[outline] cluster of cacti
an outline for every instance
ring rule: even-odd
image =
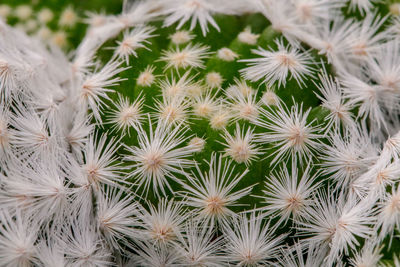
[[[68,57],[57,47],[67,43],[40,39],[40,30],[48,24],[57,32],[65,25],[75,25],[78,16],[69,8],[56,12],[40,7],[35,21],[30,6],[18,6],[13,12],[5,5],[0,5],[0,15],[14,26],[0,22],[0,266],[276,266],[289,267],[344,266],[399,266],[400,194],[400,4],[390,1],[350,0],[144,0],[125,1],[121,14],[88,13],[86,34]],[[68,32],[74,38],[81,35],[82,28]]]

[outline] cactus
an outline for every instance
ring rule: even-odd
[[[250,0],[246,1],[176,0],[149,0],[145,1],[124,1],[121,14],[87,13],[87,19],[81,9],[70,6],[56,11],[41,5],[0,6],[0,15],[8,22],[0,24],[0,242],[0,266],[359,266],[398,266],[399,230],[399,103],[400,73],[399,4],[390,1],[348,0]],[[99,8],[86,3],[89,12]],[[45,26],[49,37],[40,34]],[[112,12],[118,12],[116,6],[109,4]]]

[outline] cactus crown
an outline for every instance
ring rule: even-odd
[[[12,10],[8,5],[0,5],[0,14],[12,27],[0,22],[0,194],[0,261],[7,266],[364,266],[400,265],[393,256],[400,244],[396,234],[400,227],[399,154],[399,100],[400,76],[399,5],[388,1],[350,0],[250,0],[246,1],[208,0],[149,0],[145,1],[125,1],[121,14],[88,13],[83,25],[71,5],[61,12],[21,5]],[[65,50],[73,50],[73,55],[68,58],[57,46]]]

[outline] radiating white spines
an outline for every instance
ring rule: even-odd
[[[215,231],[200,221],[201,220],[191,219],[185,223],[184,234],[180,234],[178,237],[179,242],[177,245],[177,250],[181,257],[183,263],[189,266],[204,266],[217,267],[223,265],[224,259],[220,250],[223,245],[223,241],[221,237],[215,238]]]
[[[78,215],[72,213],[68,219],[69,225],[70,227],[64,229],[65,232],[57,233],[58,242],[63,249],[63,253],[65,254],[69,264],[76,266],[82,267],[86,266],[90,267],[101,266],[109,266],[112,262],[112,257],[111,252],[105,244],[105,240],[101,236],[95,224],[82,214]]]
[[[123,131],[121,132],[126,132],[128,128],[132,127],[136,127],[136,125],[140,124],[143,119],[142,108],[144,99],[140,94],[137,98],[133,103],[130,103],[128,99],[123,97],[122,95],[119,95],[119,100],[115,104],[116,110],[112,112],[110,118],[109,122],[113,124],[115,128]]]
[[[316,48],[318,49],[320,54],[324,54],[328,57],[328,62],[333,64],[344,70],[345,67],[343,63],[347,60],[346,58],[346,52],[352,52],[354,43],[353,40],[353,32],[357,31],[359,26],[356,22],[352,19],[345,20],[342,16],[337,16],[329,20],[324,21],[317,29],[317,37],[319,41]]]
[[[279,267],[313,267],[322,266],[324,259],[324,254],[320,253],[319,248],[314,244],[309,245],[298,242],[292,246],[281,250],[282,256],[278,258]]]
[[[383,40],[387,39],[388,35],[387,31],[380,31],[387,18],[388,17],[381,17],[381,16],[371,12],[366,15],[360,24],[357,31],[353,32],[352,43],[351,49],[348,54],[355,59],[362,60],[367,60],[368,56],[372,56],[380,47],[383,41]]]
[[[260,209],[265,211],[268,216],[274,215],[278,215],[279,219],[275,226],[280,227],[282,223],[286,224],[290,217],[296,220],[301,220],[302,218],[313,203],[313,196],[319,185],[319,183],[315,181],[318,175],[311,175],[310,172],[312,167],[310,161],[306,168],[302,171],[302,175],[294,163],[291,167],[291,174],[286,166],[276,173],[267,178],[263,192],[264,194],[261,198],[265,201],[266,206]]]
[[[56,159],[49,159],[43,158],[36,161],[32,161],[30,165],[23,164],[23,160],[19,161],[14,158],[14,166],[10,166],[9,177],[3,181],[4,190],[1,194],[2,202],[3,207],[10,209],[17,207],[25,214],[35,214],[37,223],[48,223],[51,221],[55,223],[60,223],[65,213],[69,206],[69,202],[72,195],[73,190],[68,187],[70,183],[66,180],[66,176],[59,168],[59,161]]]
[[[84,105],[90,107],[93,113],[95,119],[100,122],[102,121],[101,116],[102,112],[101,109],[106,105],[104,100],[110,100],[109,96],[106,94],[113,91],[109,88],[116,85],[124,79],[119,77],[115,77],[117,74],[126,69],[121,67],[120,68],[121,62],[117,61],[107,63],[99,72],[98,72],[86,77],[80,88],[79,95],[79,101]]]
[[[36,251],[35,244],[37,237],[39,228],[32,220],[32,219],[24,215],[18,210],[14,217],[8,210],[1,209],[0,214],[0,231],[1,229],[0,238],[0,262],[6,266],[15,266],[28,267],[32,265]]]
[[[182,193],[187,201],[187,205],[191,206],[198,212],[198,216],[205,219],[212,224],[219,222],[226,223],[230,217],[235,216],[235,214],[231,209],[232,206],[236,204],[239,199],[249,194],[252,189],[252,186],[239,189],[237,185],[246,174],[247,170],[241,173],[234,173],[235,168],[230,161],[223,160],[222,156],[217,157],[214,153],[208,163],[208,172],[203,172],[198,164],[196,164],[196,173],[186,176],[188,182],[181,182],[184,189],[186,189]]]
[[[210,125],[212,129],[218,130],[222,130],[226,127],[227,127],[229,123],[232,118],[232,114],[231,113],[226,107],[222,101],[219,102],[221,103],[217,103],[217,104],[214,111],[209,118]]]
[[[292,0],[293,4],[295,8],[295,13],[298,18],[299,22],[306,24],[316,23],[316,21],[321,20],[326,20],[336,15],[340,14],[339,8],[343,7],[345,1],[339,0],[297,0]]]
[[[139,249],[136,250],[137,254],[133,256],[129,262],[124,266],[126,267],[139,265],[140,266],[162,266],[171,267],[180,266],[180,259],[179,261],[180,256],[174,247],[168,246],[155,246],[154,242],[148,241],[138,242]]]
[[[156,101],[155,106],[156,110],[156,114],[159,120],[166,124],[178,125],[185,123],[190,111],[190,103],[185,94],[182,94],[174,96],[168,96],[166,91],[163,91],[163,96],[162,101]]]
[[[359,78],[353,75],[343,73],[340,78],[343,90],[344,95],[348,100],[348,104],[353,106],[358,107],[358,115],[364,119],[368,118],[375,127],[385,126],[386,123],[382,107],[379,103],[382,89],[380,86],[374,84],[370,84]]]
[[[353,11],[357,10],[362,14],[368,13],[372,8],[374,3],[378,2],[376,1],[378,0],[349,0],[350,4],[350,10]]]
[[[374,233],[370,226],[374,223],[375,218],[372,214],[372,211],[367,203],[358,201],[354,198],[345,199],[346,196],[342,195],[338,196],[339,201],[334,200],[334,195],[327,196],[323,193],[317,195],[313,206],[307,209],[306,216],[303,220],[298,221],[298,225],[299,234],[309,236],[305,241],[309,244],[317,244],[321,253],[326,255],[325,262],[329,265],[339,262],[343,253],[348,254],[350,250],[354,250],[359,243],[356,237],[367,238]]]
[[[10,141],[11,135],[9,127],[10,119],[9,113],[5,108],[0,105],[0,162],[4,155],[8,153],[10,148]]]
[[[64,134],[65,140],[71,148],[72,153],[80,160],[82,159],[82,153],[86,143],[89,135],[93,132],[93,124],[90,123],[91,116],[86,116],[85,112],[81,111],[75,114],[73,122],[71,127],[64,130]]]
[[[144,48],[148,49],[145,45],[151,43],[147,40],[155,36],[153,33],[156,29],[152,27],[137,27],[129,32],[125,32],[124,36],[122,41],[117,41],[118,46],[115,50],[115,54],[119,57],[124,59],[127,64],[129,64],[129,56],[133,56],[137,57],[137,53],[136,50],[140,48]]]
[[[138,217],[139,211],[139,204],[129,195],[123,196],[124,191],[122,190],[117,191],[114,187],[110,189],[106,189],[104,193],[102,192],[98,194],[96,214],[97,218],[97,222],[100,230],[108,241],[109,241],[113,249],[122,251],[120,242],[124,242],[124,245],[131,246],[130,242],[139,236],[137,229],[140,225]]]
[[[107,140],[107,136],[103,135],[99,137],[95,135],[90,135],[85,147],[84,154],[85,163],[82,167],[82,169],[90,186],[95,190],[99,190],[101,185],[104,184],[117,187],[121,184],[126,183],[125,178],[120,175],[120,163],[116,159],[116,154],[121,145],[114,137]]]
[[[350,266],[355,267],[363,267],[361,266],[370,267],[376,266],[380,265],[378,264],[381,258],[382,258],[382,254],[380,252],[381,248],[376,245],[374,241],[367,241],[364,245],[362,249],[362,250],[357,253],[349,260],[350,264]]]
[[[173,127],[159,120],[155,129],[149,118],[149,133],[141,126],[138,127],[138,146],[126,146],[128,153],[126,160],[131,163],[132,170],[130,176],[137,180],[138,188],[142,188],[144,195],[148,194],[151,187],[154,194],[165,193],[165,186],[171,191],[169,184],[168,179],[175,179],[176,175],[185,173],[184,169],[193,165],[193,161],[190,158],[191,154],[196,151],[193,147],[187,146],[181,146],[190,138],[185,135],[188,131],[186,127],[179,125]]]
[[[224,132],[224,138],[225,154],[231,158],[238,163],[245,163],[246,166],[250,166],[251,162],[257,159],[261,153],[257,147],[255,143],[255,136],[253,132],[253,129],[249,128],[245,132],[244,128],[240,128],[239,124],[237,124],[233,136],[226,130]]]
[[[252,122],[256,120],[259,115],[260,103],[257,98],[257,92],[243,81],[236,80],[236,84],[229,87],[226,90],[227,101],[226,101],[232,112],[232,116],[234,120],[246,120]]]
[[[41,240],[36,246],[36,256],[35,263],[40,266],[40,265],[47,266],[64,266],[67,264],[67,260],[63,254],[63,250],[57,242],[54,237],[51,237],[46,240]]]
[[[274,237],[268,223],[260,216],[253,212],[250,215],[242,214],[232,220],[232,224],[223,226],[224,239],[227,241],[225,248],[227,255],[227,261],[238,266],[259,266],[271,264],[278,255],[281,243],[285,237],[284,235]]]
[[[39,117],[37,113],[34,112],[32,108],[27,109],[27,108],[20,106],[11,117],[11,121],[10,123],[13,129],[10,131],[13,138],[10,140],[12,144],[16,146],[20,153],[33,153],[33,155],[39,155],[49,151],[50,149],[54,148],[54,139],[49,132],[47,125],[43,119]]]
[[[380,88],[376,97],[379,104],[383,112],[388,111],[390,115],[395,110],[399,110],[400,106],[398,102],[399,97],[397,93],[400,89],[400,80],[398,77],[400,70],[399,64],[400,60],[400,41],[395,39],[382,45],[380,45],[373,55],[367,62],[368,66],[366,69],[366,75]]]
[[[150,241],[154,244],[161,246],[167,245],[176,240],[178,235],[181,231],[184,223],[188,215],[182,207],[184,203],[179,203],[172,200],[161,199],[157,206],[150,205],[148,210],[144,209],[141,210],[142,215],[140,216],[144,230],[141,231],[141,239]]]
[[[100,27],[104,25],[108,22],[108,19],[105,13],[101,11],[99,12],[87,11],[86,13],[86,17],[83,21],[89,25],[89,29],[92,28]]]
[[[324,119],[328,122],[326,127],[328,131],[333,125],[336,129],[342,122],[345,127],[354,127],[354,121],[351,112],[351,105],[346,102],[343,95],[341,86],[339,80],[328,75],[325,69],[318,75],[318,76],[322,84],[317,85],[322,95],[317,95],[322,102],[322,106],[328,109],[331,113]]]
[[[186,71],[182,76],[176,77],[172,74],[170,79],[161,80],[159,83],[159,87],[161,88],[163,97],[163,101],[165,101],[165,98],[170,98],[172,99],[176,97],[184,97],[190,92],[191,88],[191,87],[195,86],[194,78],[195,78],[192,74],[192,77],[190,71]]]
[[[163,21],[165,26],[169,26],[177,22],[179,22],[176,29],[180,29],[186,22],[190,20],[190,30],[193,30],[197,23],[199,24],[203,34],[205,36],[208,31],[208,22],[215,28],[219,31],[219,28],[212,15],[215,11],[215,7],[212,1],[202,0],[184,0],[178,1],[171,0],[173,1],[166,1],[165,6],[164,13],[167,14],[167,18]]]
[[[209,47],[198,44],[191,45],[193,44],[188,45],[183,48],[176,47],[175,50],[171,50],[163,51],[162,56],[159,60],[166,62],[166,67],[167,69],[171,68],[175,68],[176,70],[181,69],[186,69],[190,67],[193,68],[204,68],[204,64],[203,60],[209,57],[210,52],[209,51]]]
[[[305,52],[301,52],[296,48],[289,46],[285,46],[282,41],[277,41],[278,51],[269,51],[259,47],[257,50],[252,50],[252,52],[260,57],[250,59],[240,60],[248,63],[248,67],[241,70],[242,75],[247,79],[254,81],[264,80],[263,82],[271,86],[276,82],[277,82],[279,88],[281,84],[285,87],[290,73],[290,78],[294,78],[300,86],[304,85],[304,81],[307,76],[313,76],[313,68],[310,66],[313,62],[310,53],[306,51]]]
[[[215,95],[214,95],[210,92],[195,97],[192,104],[193,112],[195,115],[200,117],[207,118],[212,116],[217,109],[218,107],[215,99]]]
[[[335,131],[328,137],[329,145],[325,144],[323,146],[323,152],[321,156],[322,161],[321,166],[323,167],[322,172],[329,175],[332,180],[336,182],[338,187],[345,187],[350,184],[351,184],[362,174],[367,171],[368,167],[373,162],[376,155],[371,153],[374,149],[368,136],[364,136],[361,131],[355,129],[352,131],[341,133]]]
[[[10,62],[11,58],[0,58],[0,97],[7,99],[11,94],[12,93],[16,93],[13,91],[21,91],[19,90],[21,89],[16,86],[19,79],[18,75],[22,74],[21,72],[22,68],[22,64],[16,60],[15,61],[11,61]]]
[[[271,143],[276,147],[275,156],[270,164],[273,164],[279,160],[286,159],[292,156],[292,160],[298,159],[300,160],[306,156],[308,157],[321,147],[318,140],[323,135],[320,135],[318,126],[313,126],[312,122],[307,122],[307,118],[310,112],[310,109],[303,113],[302,105],[300,108],[297,104],[293,105],[290,109],[283,104],[279,104],[276,108],[261,109],[260,113],[265,118],[261,118],[256,121],[256,125],[264,128],[268,133],[259,137],[259,141],[262,143]]]
[[[376,227],[379,231],[379,238],[382,239],[388,235],[393,239],[394,230],[395,228],[399,229],[400,225],[400,187],[393,186],[391,192],[386,193],[381,202],[379,202],[378,209],[378,219]]]

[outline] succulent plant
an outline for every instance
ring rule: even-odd
[[[400,266],[398,259],[400,217],[399,164],[400,56],[400,4],[389,1],[351,0],[166,0],[124,1],[121,15],[108,15],[87,10],[85,19],[70,6],[60,11],[40,6],[19,5],[10,16],[11,7],[0,5],[0,14],[10,24],[0,23],[0,266]],[[36,11],[38,22],[31,18]],[[49,35],[42,35],[44,27]]]

